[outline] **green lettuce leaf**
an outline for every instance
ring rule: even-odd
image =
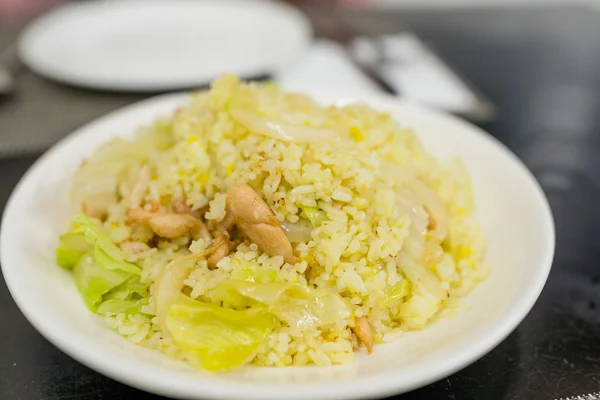
[[[143,298],[136,300],[121,300],[115,299],[107,300],[103,302],[98,306],[97,313],[103,315],[109,314],[110,315],[115,315],[120,313],[131,314],[138,314],[142,313],[141,308],[149,304],[148,298]]]
[[[71,232],[63,234],[59,238],[59,244],[56,250],[56,259],[59,266],[69,269],[73,268],[84,254],[89,251],[91,247],[85,238],[84,234],[81,232]]]
[[[79,213],[73,219],[74,232],[83,232],[86,241],[95,248],[94,258],[101,258],[98,262],[107,268],[125,270],[130,272],[140,274],[141,268],[124,260],[122,252],[112,241],[106,232],[89,217],[85,214]]]
[[[122,254],[120,261],[112,257],[101,248],[96,247],[94,252],[93,257],[96,262],[97,263],[105,268],[113,270],[119,270],[129,272],[133,274],[139,275],[141,272],[141,268],[134,264],[127,262],[122,259]],[[120,254],[120,249],[117,248]]]
[[[138,314],[143,313],[141,308],[149,304],[149,299],[148,286],[144,284],[140,283],[140,277],[135,275],[119,285],[113,288],[102,297],[102,300],[97,309],[97,313],[103,315],[107,314],[114,315],[119,313],[134,314]]]
[[[262,344],[266,341],[268,333],[272,330],[275,324],[275,318],[263,308],[255,308],[239,311],[189,299],[173,303],[169,306],[166,318],[166,326],[179,348],[185,352],[188,359],[194,365],[214,371],[224,371],[238,367],[252,360]]]
[[[140,285],[139,278],[141,268],[124,260],[123,254],[101,227],[85,214],[77,214],[73,219],[73,232],[66,233],[59,238],[59,246],[56,251],[57,263],[65,268],[72,268],[76,285],[89,309],[94,312],[102,312],[102,310],[132,309],[130,304],[121,304],[118,308],[115,301],[137,301],[147,297],[147,288]],[[100,305],[107,300],[114,300],[106,306],[98,311]],[[140,302],[140,307],[144,305]],[[113,291],[112,295],[108,294]]]
[[[79,261],[73,268],[73,274],[76,285],[83,297],[85,303],[91,311],[96,312],[98,305],[102,302],[104,294],[123,283],[133,275],[129,272],[116,269],[108,269],[96,263],[93,257],[92,252],[82,256]]]
[[[104,300],[128,300],[135,299],[144,298],[148,297],[148,286],[144,284],[140,283],[140,277],[136,275],[130,278],[122,284],[114,288],[103,297]]]
[[[267,306],[268,311],[292,327],[303,329],[308,329],[339,322],[351,316],[351,309],[336,293],[311,288],[301,284],[282,282],[261,283],[237,280],[231,280],[216,287],[210,297],[213,302],[221,301],[233,307],[238,308],[257,305]]]

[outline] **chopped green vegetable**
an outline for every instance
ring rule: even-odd
[[[189,361],[198,366],[214,371],[220,371],[229,370],[240,366],[250,361],[256,354],[260,347],[265,341],[269,332],[274,328],[275,318],[263,308],[254,308],[241,311],[229,309],[188,299],[184,301],[171,304],[168,309],[166,320],[166,327],[170,332],[175,342],[185,353]]]
[[[76,285],[83,297],[86,304],[91,311],[96,312],[99,304],[102,300],[103,295],[107,293],[115,287],[120,285],[133,275],[129,272],[118,270],[113,270],[105,268],[95,262],[91,252],[82,257],[73,269],[73,273]]]
[[[113,288],[102,297],[102,301],[98,307],[97,313],[103,315],[107,314],[114,315],[119,313],[134,314],[138,314],[142,313],[141,308],[149,304],[149,298],[148,287],[140,282],[139,276],[134,275],[120,285]]]
[[[97,263],[105,268],[113,270],[120,270],[129,272],[138,275],[141,273],[141,268],[134,264],[132,264],[123,260],[121,254],[121,262],[115,259],[108,255],[105,251],[98,247],[97,246],[93,254],[94,259]],[[120,250],[118,249],[118,250],[120,254]]]
[[[140,277],[136,275],[137,276],[133,276],[122,284],[114,288],[104,296],[103,300],[128,300],[135,299],[144,298],[148,296],[148,289],[147,285],[140,283]]]
[[[388,307],[392,305],[408,295],[410,288],[410,284],[407,279],[403,279],[398,283],[390,288],[386,293],[386,297],[382,305],[384,307]]]
[[[84,254],[91,249],[91,247],[86,240],[84,234],[80,232],[70,232],[59,236],[59,245],[56,251],[56,258],[57,262],[61,267],[69,269],[73,268]]]
[[[113,310],[117,309],[114,301],[103,308],[99,308],[106,300],[131,301],[136,302],[147,296],[147,289],[140,284],[139,277],[141,268],[124,260],[121,250],[113,243],[108,235],[94,221],[84,214],[77,214],[73,220],[73,232],[62,235],[59,240],[59,246],[56,251],[57,262],[65,268],[72,268],[76,285],[89,309],[94,312],[101,312],[106,309]],[[120,308],[131,309],[131,305],[120,304]]]
[[[236,308],[258,304],[266,306],[269,311],[290,326],[305,329],[316,327],[339,322],[351,315],[350,307],[337,294],[323,290],[313,289],[300,284],[283,282],[260,283],[236,280],[231,280],[216,287],[210,298],[215,302],[222,301]]]
[[[278,272],[272,269],[260,268],[253,265],[244,266],[236,270],[232,270],[231,278],[246,281],[261,283],[267,283],[276,281],[278,277]]]
[[[73,222],[73,227],[75,232],[83,232],[88,243],[104,251],[107,255],[115,260],[115,261],[120,262],[124,261],[121,250],[113,243],[108,234],[89,217],[82,213],[74,215]]]
[[[328,219],[326,212],[315,207],[305,207],[302,211],[301,215],[308,219],[315,228],[319,226]]]
[[[181,294],[184,285],[183,281],[188,276],[191,269],[202,253],[193,253],[189,255],[176,258],[163,267],[155,279],[153,292],[154,296],[154,306],[156,315],[161,326],[165,326],[166,315],[169,307]],[[166,334],[169,334],[168,330],[164,330]]]
[[[103,315],[109,314],[110,315],[115,315],[120,313],[131,314],[140,314],[142,307],[148,304],[148,298],[142,298],[144,299],[132,300],[120,300],[114,299],[108,300],[103,302],[98,306],[97,313]]]

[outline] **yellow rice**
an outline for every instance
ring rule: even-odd
[[[275,271],[279,280],[326,288],[340,294],[351,306],[355,317],[367,316],[377,343],[395,340],[405,331],[424,328],[431,319],[442,311],[456,306],[456,299],[464,295],[486,275],[487,270],[483,262],[484,243],[480,228],[473,216],[474,207],[468,175],[459,160],[440,163],[427,153],[409,127],[363,104],[354,104],[343,107],[321,106],[304,96],[283,92],[271,84],[247,84],[228,74],[215,81],[210,90],[192,94],[187,104],[170,117],[140,130],[130,147],[156,129],[172,129],[174,144],[144,161],[154,170],[144,202],[166,203],[183,195],[194,210],[209,206],[205,219],[220,221],[225,215],[225,191],[231,184],[248,183],[260,194],[281,222],[297,223],[305,207],[317,207],[326,212],[329,222],[313,229],[310,241],[297,244],[293,248],[303,261],[295,265],[285,264],[280,256],[270,257],[262,253],[255,244],[241,244],[234,253],[220,261],[217,269],[210,270],[204,260],[199,261],[185,281],[185,292],[194,298],[200,298],[244,267],[252,266]],[[412,172],[439,196],[449,217],[449,230],[445,242],[428,247],[435,260],[425,267],[437,276],[450,295],[446,300],[438,301],[420,285],[411,284],[398,266],[398,259],[409,234],[411,218],[397,209],[395,198],[396,185],[385,172],[386,163],[401,165]],[[299,331],[279,322],[252,363],[263,366],[308,365],[328,366],[352,361],[360,344],[345,320],[337,325],[322,329]],[[127,200],[140,167],[134,164],[119,183],[120,196],[110,207],[104,226],[129,260],[143,268],[142,282],[152,283],[161,269],[176,256],[201,251],[208,245],[201,240],[190,244],[190,239],[160,240],[155,247],[147,246],[140,252],[131,251],[127,244],[131,241],[148,241],[153,235],[147,228],[126,225]],[[337,142],[289,143],[250,132],[234,120],[228,111],[233,106],[250,110],[265,118],[311,127],[333,128],[343,138]],[[172,341],[164,336],[156,318],[120,314],[106,317],[107,323],[134,343],[161,351],[173,358],[185,358]],[[144,312],[154,315],[152,297]],[[390,299],[391,289],[398,296]]]

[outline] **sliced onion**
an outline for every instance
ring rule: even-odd
[[[165,321],[169,305],[180,295],[184,285],[183,281],[189,273],[194,261],[187,256],[173,260],[162,269],[155,280],[153,289],[155,313],[161,325],[167,335]]]
[[[440,280],[430,271],[426,270],[424,266],[419,262],[400,262],[399,267],[409,280],[415,285],[421,284],[426,291],[439,300],[447,299],[447,292],[442,288]]]
[[[408,237],[406,238],[398,258],[398,263],[399,269],[403,272],[413,285],[417,286],[421,285],[425,291],[429,293],[437,299],[441,301],[447,298],[447,292],[441,287],[441,282],[434,273],[426,269],[424,264],[425,248],[425,238],[427,222],[427,215],[414,193],[409,193],[399,190],[397,196],[397,206],[401,213],[409,215],[411,223]]]
[[[332,129],[312,127],[298,125],[277,121],[273,121],[245,110],[233,109],[229,111],[234,120],[246,127],[249,131],[260,134],[280,140],[296,143],[303,143],[329,141],[334,141],[339,139],[338,133]]]
[[[440,241],[444,239],[448,230],[449,218],[444,208],[444,206],[439,196],[432,189],[428,187],[419,179],[415,179],[412,183],[415,193],[423,202],[423,204],[430,216],[435,221],[433,230]]]
[[[206,257],[214,251],[214,245],[201,252],[189,254],[178,258],[168,263],[159,273],[155,280],[153,289],[155,313],[161,326],[165,330],[165,334],[169,334],[166,330],[166,325],[165,321],[170,304],[181,296],[185,278],[189,275],[191,269],[198,260]]]
[[[390,178],[399,182],[412,191],[422,204],[434,222],[434,226],[433,230],[439,241],[443,240],[448,232],[449,222],[449,218],[442,201],[437,193],[406,168],[388,163],[384,167],[386,173],[389,173]]]
[[[281,224],[281,227],[289,241],[292,243],[307,242],[311,240],[311,234],[313,227],[309,220],[304,219],[300,219],[298,222],[294,223],[287,221]]]
[[[99,162],[94,159],[85,164],[77,170],[73,177],[70,194],[72,200],[78,207],[82,206],[87,214],[99,217],[106,213],[107,209],[112,205],[116,203],[118,198],[118,179],[125,166],[122,162]]]

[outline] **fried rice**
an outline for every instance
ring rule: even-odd
[[[272,83],[246,83],[229,74],[216,79],[209,90],[190,94],[187,104],[137,131],[131,139],[114,139],[101,146],[74,175],[71,197],[80,211],[60,240],[56,256],[60,265],[71,270],[86,305],[128,340],[205,369],[227,370],[246,364],[265,366],[313,365],[324,366],[352,362],[357,352],[377,351],[377,344],[401,339],[403,332],[424,328],[435,317],[459,306],[459,300],[487,275],[481,229],[474,217],[474,202],[468,173],[459,159],[440,162],[427,153],[412,129],[361,102],[342,106],[322,106],[306,96],[283,91]]]

